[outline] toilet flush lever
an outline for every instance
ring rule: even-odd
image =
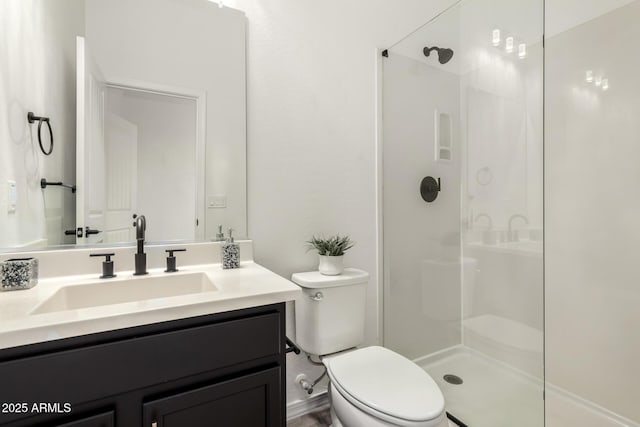
[[[315,294],[311,295],[309,295],[309,298],[315,301],[321,301],[324,297],[325,296],[321,293],[323,292],[316,292]]]

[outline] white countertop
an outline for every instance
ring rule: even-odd
[[[178,273],[165,273],[163,268],[150,269],[149,274],[140,279],[171,275],[176,278],[178,287],[180,275],[196,272],[203,272],[216,287],[216,291],[194,293],[161,298],[37,314],[31,314],[34,309],[61,288],[71,285],[80,286],[96,284],[97,274],[56,277],[41,279],[36,287],[26,290],[0,292],[0,349],[148,324],[240,309],[294,300],[301,292],[298,286],[252,261],[243,261],[239,269],[223,270],[220,264],[211,264],[182,266]],[[122,280],[139,280],[130,272],[118,272],[118,277],[100,281],[105,286]]]

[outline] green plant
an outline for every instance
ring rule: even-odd
[[[350,239],[348,235],[343,237],[336,235],[327,239],[312,236],[311,240],[307,241],[309,245],[309,250],[316,249],[320,255],[327,256],[342,256],[349,249],[355,245]]]

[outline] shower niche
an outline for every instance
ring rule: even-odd
[[[452,157],[452,137],[453,133],[452,126],[452,122],[450,114],[443,112],[441,112],[436,109],[434,113],[435,131],[435,161],[451,161]]]

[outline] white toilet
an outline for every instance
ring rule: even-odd
[[[299,347],[307,353],[321,357],[330,378],[329,394],[333,427],[374,427],[381,426],[434,427],[448,427],[445,411],[444,397],[434,380],[421,368],[406,358],[388,349],[376,346],[354,349],[364,341],[366,285],[369,275],[364,271],[348,268],[339,276],[325,276],[316,271],[293,274],[292,280],[302,288],[302,296],[295,302],[296,326],[296,341]]]

